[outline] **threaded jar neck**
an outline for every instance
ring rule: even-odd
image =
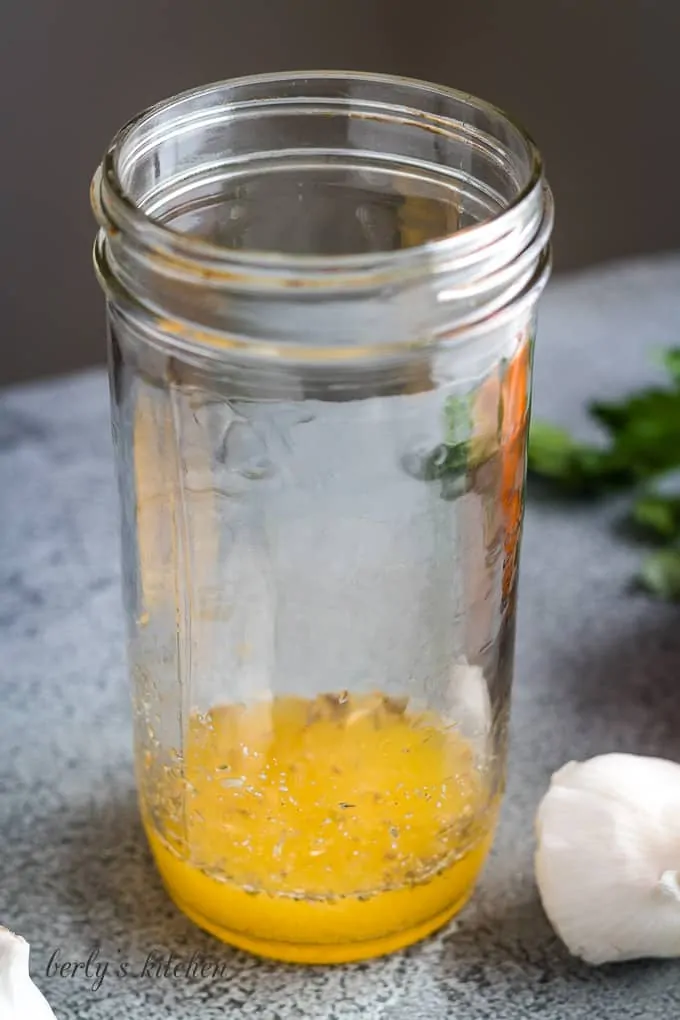
[[[303,359],[356,357],[467,337],[486,329],[523,300],[533,302],[548,275],[553,206],[538,150],[525,132],[494,107],[451,89],[395,77],[353,73],[309,72],[243,78],[193,90],[147,110],[124,127],[114,139],[92,183],[92,202],[100,228],[94,252],[98,276],[114,303],[150,331],[219,359],[234,351]]]

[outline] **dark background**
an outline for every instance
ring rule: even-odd
[[[676,0],[435,0],[119,0],[16,0],[6,12],[0,36],[0,110],[3,150],[0,383],[69,370],[104,359],[102,299],[89,266],[94,228],[88,205],[88,181],[109,138],[122,123],[141,108],[179,90],[216,79],[269,70],[331,68],[387,71],[439,81],[477,94],[505,108],[528,127],[544,153],[558,208],[555,242],[557,271],[631,254],[680,246],[680,130],[676,103],[680,95],[680,3]]]

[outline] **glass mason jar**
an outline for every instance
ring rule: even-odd
[[[435,85],[375,75],[319,72],[252,77],[213,85],[178,96],[138,116],[116,136],[93,182],[92,199],[99,225],[94,261],[107,298],[113,424],[122,512],[123,574],[134,704],[136,769],[142,817],[158,867],[173,900],[198,924],[236,946],[270,957],[302,962],[345,962],[398,949],[440,927],[466,903],[489,848],[503,791],[536,300],[548,277],[552,203],[537,150],[523,131],[487,103]]]

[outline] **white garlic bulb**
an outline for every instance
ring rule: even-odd
[[[538,844],[535,861],[536,878],[544,908],[553,927],[572,954],[593,965],[647,957],[680,957],[680,764],[628,754],[606,754],[582,763],[570,762],[553,775],[551,784],[539,807],[536,822]]]
[[[0,926],[0,1017],[4,1020],[55,1020],[55,1015],[40,991],[30,978],[29,971],[29,945],[23,938]]]

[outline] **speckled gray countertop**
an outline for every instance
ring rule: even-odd
[[[627,591],[639,552],[615,534],[615,508],[569,508],[530,500],[524,542],[510,780],[499,838],[475,899],[452,929],[413,949],[373,963],[337,968],[302,969],[266,964],[227,949],[195,928],[168,902],[152,865],[136,814],[131,766],[130,725],[118,583],[118,538],[105,376],[97,372],[56,382],[6,390],[0,400],[0,919],[32,942],[32,973],[61,1020],[205,1020],[240,1017],[387,1020],[521,1020],[613,1020],[670,1019],[680,1015],[680,964],[653,962],[591,970],[569,958],[552,935],[539,905],[532,878],[532,817],[551,772],[568,759],[616,749],[680,758],[680,611]],[[593,394],[614,396],[654,374],[653,351],[680,336],[680,257],[667,257],[593,271],[553,282],[543,302],[536,354],[536,413],[585,429],[582,399]],[[170,970],[189,971],[193,952],[211,959],[218,975],[202,980]],[[62,977],[47,967],[56,952],[59,964],[90,960],[90,971]],[[167,976],[141,976],[149,956],[163,964],[174,954]]]

